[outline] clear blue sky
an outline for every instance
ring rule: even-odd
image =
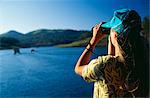
[[[86,30],[90,30],[93,25],[102,21],[109,21],[113,14],[113,11],[117,9],[123,8],[127,8],[134,9],[139,13],[142,18],[149,15],[149,5],[150,1],[148,0],[0,0],[0,33],[4,33],[10,30],[15,30],[22,33],[27,33],[27,32],[43,28],[48,29],[67,29]]]

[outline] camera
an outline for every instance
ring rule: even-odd
[[[103,34],[108,34],[109,36],[110,32],[110,28],[108,28],[100,27],[98,32],[100,32]],[[92,33],[93,31],[94,26],[91,31]],[[100,30],[101,30],[102,31],[100,31]]]
[[[102,34],[110,34],[110,28],[99,27],[101,28],[98,30],[101,30]]]

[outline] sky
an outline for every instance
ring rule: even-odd
[[[107,22],[108,21],[110,20],[113,15],[113,12],[118,9],[127,8],[136,10],[140,15],[142,18],[146,16],[149,16],[149,7],[150,1],[148,0],[0,0],[0,34],[5,33],[11,30],[15,30],[22,33],[26,33],[39,29],[64,29],[85,30],[91,30],[91,29],[94,25],[103,21]]]

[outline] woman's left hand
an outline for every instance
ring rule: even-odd
[[[93,34],[92,38],[90,42],[92,44],[97,44],[100,40],[104,38],[106,34],[102,34],[100,26],[103,24],[101,22],[100,24],[96,24],[93,28],[92,32]]]

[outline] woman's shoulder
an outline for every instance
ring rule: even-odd
[[[103,63],[106,67],[109,67],[114,68],[112,67],[116,68],[120,68],[121,66],[121,69],[125,69],[125,62],[121,62],[119,59],[119,56],[107,55],[103,56],[99,56],[98,59],[98,60]]]
[[[108,55],[110,54],[106,55],[100,56],[97,58],[101,60],[102,59],[104,61],[109,61],[116,62],[118,60],[118,56]]]
[[[99,56],[98,59],[98,61],[103,63],[104,64],[115,65],[119,62],[118,57],[119,56],[107,55],[102,55],[104,56]],[[123,64],[123,63],[122,62],[122,64]]]

